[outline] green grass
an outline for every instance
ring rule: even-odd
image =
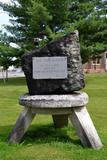
[[[10,132],[22,108],[18,103],[18,97],[27,91],[26,83],[24,78],[19,78],[9,79],[8,83],[4,85],[1,79],[0,82],[0,160],[107,160],[107,74],[96,74],[91,75],[86,75],[86,86],[84,91],[87,92],[90,98],[90,101],[87,107],[90,114],[92,118],[104,146],[101,150],[95,150],[87,148],[83,148],[79,139],[76,135],[75,131],[70,123],[68,127],[63,129],[54,129],[52,121],[51,116],[41,115],[37,115],[28,131],[25,135],[21,143],[16,145],[9,145],[5,143]]]

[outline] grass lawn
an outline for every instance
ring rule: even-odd
[[[70,122],[68,128],[58,129],[54,129],[51,116],[41,115],[37,115],[34,120],[31,126],[20,144],[14,145],[9,145],[5,143],[8,135],[12,128],[22,108],[18,103],[18,97],[27,91],[26,83],[24,78],[19,78],[9,79],[8,83],[4,85],[1,79],[0,82],[0,160],[107,160],[107,74],[94,74],[92,75],[86,75],[85,79],[86,83],[86,87],[85,87],[84,91],[87,92],[90,98],[90,101],[87,107],[90,114],[98,132],[104,146],[101,150],[95,150],[87,148],[83,148],[79,139],[76,135],[71,123]]]

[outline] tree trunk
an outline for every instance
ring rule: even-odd
[[[8,69],[4,70],[6,71],[6,81],[8,81]]]
[[[4,70],[2,69],[1,71],[3,79],[4,85],[6,83],[6,79],[4,75]]]

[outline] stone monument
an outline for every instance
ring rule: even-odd
[[[85,84],[84,83],[84,79],[82,67],[80,52],[80,47],[78,33],[79,32],[75,31],[58,40],[54,41],[51,42],[41,49],[36,49],[26,54],[22,57],[22,64],[23,70],[25,74],[28,87],[30,96],[31,95],[44,94],[63,94],[72,93],[73,91],[77,91],[83,88]],[[36,67],[38,70],[34,71]],[[43,77],[40,77],[40,72],[42,76]],[[43,75],[44,75],[46,76],[44,78]],[[65,72],[65,75],[61,75],[64,74]],[[49,74],[53,73],[52,74],[52,75]]]
[[[69,117],[74,126],[81,141],[83,145],[97,149],[101,148],[102,144],[96,130],[90,117],[85,106],[88,102],[88,96],[86,93],[78,91],[85,86],[80,53],[80,49],[78,32],[72,32],[64,37],[57,40],[51,42],[41,49],[36,49],[22,56],[22,64],[23,70],[25,74],[29,92],[30,93],[22,95],[19,99],[19,104],[23,105],[24,109],[17,120],[16,124],[8,138],[9,142],[14,143],[20,142],[20,141],[24,135],[36,114],[50,114],[52,115],[55,127],[62,127],[67,126],[68,122],[68,117]]]

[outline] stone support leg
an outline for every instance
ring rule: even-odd
[[[96,149],[98,149],[102,147],[102,145],[101,141],[99,137],[92,121],[87,111],[86,107],[74,107],[76,108],[72,108],[72,115],[70,116],[70,120],[71,120],[73,124],[76,129],[77,133],[80,138],[81,142],[82,142],[83,146],[90,147]]]
[[[25,133],[30,125],[35,115],[35,114],[32,113],[30,108],[25,107],[21,114],[20,115],[13,129],[8,138],[8,142],[11,143],[15,143],[13,144],[20,142]]]
[[[53,119],[54,125],[56,128],[62,128],[67,126],[68,124],[68,115],[52,115]]]

